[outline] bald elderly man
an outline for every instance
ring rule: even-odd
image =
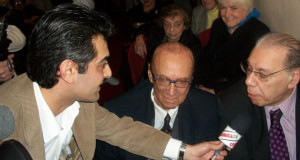
[[[217,114],[218,100],[216,96],[207,92],[196,89],[191,86],[194,61],[192,51],[182,44],[177,42],[169,42],[161,45],[155,50],[151,64],[148,67],[148,79],[142,82],[126,93],[104,104],[107,109],[115,113],[120,117],[129,116],[135,120],[143,122],[150,125],[159,130],[163,130],[169,134],[174,138],[178,139],[190,144],[194,144],[206,141],[216,140],[218,130],[218,116]],[[118,147],[116,147],[102,141],[98,141],[95,156],[96,159],[124,159],[128,160],[143,159],[147,158],[132,154]],[[164,123],[166,118],[171,120]]]

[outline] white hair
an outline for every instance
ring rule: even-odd
[[[250,13],[253,9],[254,8],[254,4],[253,0],[217,0],[218,4],[222,5],[224,3],[228,1],[232,1],[233,3],[237,3],[241,4],[244,8],[244,9]]]

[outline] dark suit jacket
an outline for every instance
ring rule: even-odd
[[[249,129],[245,135],[241,138],[232,151],[228,152],[226,159],[231,160],[253,159],[254,160],[269,160],[269,141],[267,124],[265,112],[264,107],[260,107],[253,105],[248,97],[244,77],[235,84],[224,91],[220,96],[221,102],[222,100],[223,108],[218,109],[223,120],[224,120],[220,126],[222,128],[237,114],[241,112],[249,112],[252,116],[252,123]],[[296,145],[297,159],[300,158],[300,120],[300,101],[300,85],[298,85],[297,97],[296,104]]]
[[[176,130],[178,134],[173,137],[182,141],[189,144],[193,144],[205,141],[215,140],[217,136],[218,132],[218,118],[217,111],[218,101],[217,97],[209,93],[191,87],[189,92],[185,100],[179,107],[178,114],[175,121],[174,125],[173,132]],[[128,92],[104,104],[107,109],[115,113],[121,117],[126,115],[131,117],[135,120],[140,121],[153,126],[154,122],[154,108],[153,103],[151,99],[151,93],[152,85],[149,80],[145,80],[139,84],[134,88]],[[144,159],[144,158],[130,153],[117,147],[111,146],[106,143],[101,141],[97,141],[97,146],[95,154],[95,159],[105,159],[109,160],[114,159],[126,159],[130,160],[139,159]]]

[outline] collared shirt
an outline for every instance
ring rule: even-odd
[[[167,112],[157,105],[157,104],[154,100],[154,90],[152,87],[151,94],[151,99],[154,105],[155,115],[155,122],[154,126],[155,128],[160,130],[163,127],[164,123],[164,119],[168,112],[170,116],[171,118],[170,125],[173,129],[174,122],[178,112],[178,105],[176,108],[172,109],[171,109]],[[168,143],[163,155],[163,156],[168,158],[171,159],[177,159],[178,157],[179,149],[182,142],[183,141],[181,141],[171,138]]]
[[[171,109],[168,111],[163,110],[154,100],[154,91],[152,88],[151,95],[151,99],[154,105],[155,117],[154,129],[155,128],[160,130],[163,127],[164,123],[164,119],[167,114],[169,114],[171,118],[171,120],[169,124],[173,129],[174,122],[178,112],[178,105],[176,108],[172,109]]]
[[[46,157],[47,160],[58,160],[62,150],[63,149],[68,146],[73,135],[71,128],[73,125],[75,119],[79,113],[80,104],[76,101],[72,105],[68,107],[62,112],[59,115],[55,116],[47,104],[40,90],[39,85],[35,82],[33,82],[34,91],[38,107],[42,130],[44,140],[44,144]]]
[[[270,129],[271,122],[270,121],[270,116],[269,112],[272,110],[276,110],[279,108],[280,108],[283,114],[280,120],[281,125],[283,129],[283,131],[285,135],[286,140],[290,158],[292,160],[296,160],[296,118],[295,113],[296,101],[297,91],[297,87],[296,87],[293,92],[283,103],[279,104],[279,106],[266,106],[264,107],[266,115],[267,121],[268,129]]]

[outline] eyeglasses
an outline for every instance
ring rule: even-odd
[[[267,75],[260,72],[251,70],[249,67],[247,62],[242,62],[240,65],[241,68],[244,73],[246,73],[247,76],[251,73],[253,72],[255,76],[256,77],[260,80],[264,82],[267,82],[269,77],[270,76],[278,73],[285,70],[291,69],[293,68],[286,68],[272,73],[268,74]]]
[[[181,22],[169,23],[171,22],[165,22],[163,23],[164,27],[170,28],[168,27],[174,26],[176,28],[180,27],[183,23],[183,21],[179,21]]]
[[[154,74],[152,72],[153,80],[158,84],[156,85],[163,86],[168,86],[172,83],[174,83],[175,87],[180,88],[185,88],[189,87],[192,83],[192,81],[175,80],[171,80],[166,78],[155,78]]]

